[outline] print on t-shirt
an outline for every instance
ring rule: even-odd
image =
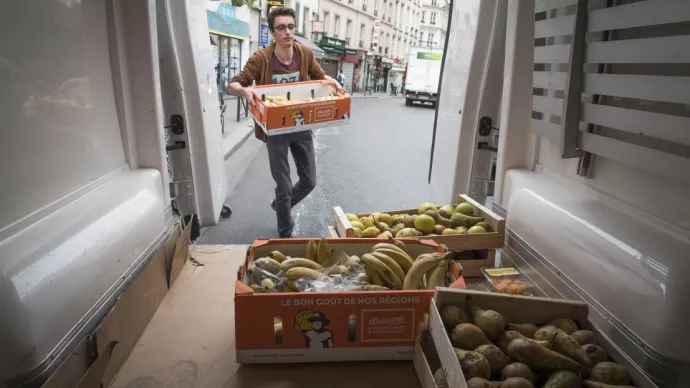
[[[300,80],[300,73],[299,71],[287,74],[274,74],[272,77],[272,83],[276,84],[279,83],[284,83],[299,82]]]

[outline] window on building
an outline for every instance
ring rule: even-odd
[[[346,33],[345,31],[346,37],[346,42],[348,46],[351,44],[352,28],[352,20],[350,19],[349,18],[346,22]]]
[[[431,0],[431,5],[435,7],[438,6],[437,0]]]
[[[307,26],[309,22],[308,19],[309,14],[310,16],[309,9],[309,8],[305,6],[303,9],[302,28],[302,33],[306,35],[307,33]]]
[[[216,69],[218,92],[227,95],[227,87],[230,81],[241,69],[240,65],[241,61],[241,47],[242,41],[234,38],[211,34],[213,37],[212,42],[218,42],[213,46],[214,52],[214,56],[217,61]]]
[[[435,25],[436,23],[436,17],[437,13],[435,12],[431,12],[430,15],[430,24]]]
[[[421,18],[421,23],[425,23],[426,11],[422,11]]]
[[[340,16],[336,15],[334,17],[334,32],[333,37],[337,39],[339,38],[340,26]]]
[[[364,40],[365,28],[365,24],[361,24],[359,36],[359,46],[360,48],[364,48]]]
[[[296,2],[295,9],[295,13],[296,17],[295,22],[296,30],[303,33],[304,31],[299,29],[301,25],[300,22],[300,2]]]
[[[428,42],[428,43],[430,47],[434,47],[435,43],[435,39],[434,33],[429,33]]]
[[[323,16],[324,28],[324,34],[325,36],[329,36],[329,17],[330,13],[325,11],[323,12],[324,18]]]

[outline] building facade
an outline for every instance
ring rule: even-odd
[[[449,6],[447,0],[421,0],[422,4],[422,11],[420,21],[420,46],[432,48],[444,48],[447,29]]]

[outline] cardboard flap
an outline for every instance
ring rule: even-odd
[[[168,286],[171,287],[189,257],[189,252],[191,229],[193,221],[193,215],[192,217],[185,227],[179,238],[177,239],[169,273]]]
[[[118,343],[117,341],[111,341],[104,350],[93,363],[76,386],[76,388],[100,388],[104,386],[102,382],[106,369],[110,362],[114,349]]]

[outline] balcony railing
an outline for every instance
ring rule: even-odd
[[[338,34],[333,34],[333,36],[332,37],[336,39],[338,39]]]

